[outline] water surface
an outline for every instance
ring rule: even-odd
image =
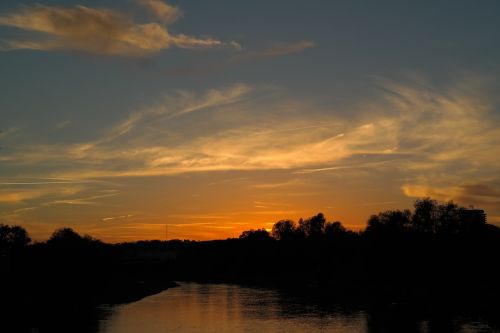
[[[331,304],[302,296],[293,296],[270,289],[249,288],[236,285],[222,284],[210,284],[182,283],[180,287],[169,289],[159,294],[132,303],[109,308],[109,316],[101,320],[98,332],[113,333],[205,332],[340,332],[351,332],[355,333],[376,332],[490,332],[494,330],[483,322],[459,317],[428,320],[400,311],[368,311],[357,307]]]

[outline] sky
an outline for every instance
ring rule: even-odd
[[[260,0],[250,1],[70,0],[6,1],[0,4],[0,222],[25,226],[34,240],[46,240],[55,229],[65,226],[112,243],[142,239],[214,239],[238,236],[245,229],[270,228],[276,220],[306,218],[323,211],[329,221],[340,220],[348,229],[361,230],[371,214],[386,210],[409,208],[416,198],[427,197],[485,209],[490,223],[500,225],[500,8],[499,1],[383,1]]]

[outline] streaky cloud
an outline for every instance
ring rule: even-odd
[[[199,38],[182,34],[171,34],[166,28],[157,22],[137,23],[130,17],[118,11],[110,9],[99,9],[82,6],[68,7],[54,7],[38,5],[34,6],[23,6],[14,12],[0,15],[0,25],[13,27],[30,32],[41,33],[42,36],[32,35],[33,40],[9,40],[4,42],[3,50],[9,50],[28,49],[46,51],[55,51],[59,50],[80,51],[89,53],[122,56],[142,56],[156,53],[172,47],[187,48],[208,48],[225,46],[233,47],[231,43],[226,43],[214,38]],[[158,9],[159,1],[147,1],[146,3]],[[172,7],[170,11],[172,21],[174,16]],[[163,15],[167,15],[168,10],[164,8]]]
[[[311,48],[316,47],[316,43],[312,41],[298,41],[300,42],[288,43],[276,43],[268,48],[262,50],[254,51],[250,51],[242,52],[233,56],[229,60],[230,63],[238,63],[242,62],[260,60],[258,59],[273,58],[298,53]]]
[[[166,24],[171,24],[175,22],[183,16],[182,11],[178,7],[170,5],[160,0],[136,0],[137,3],[143,6],[147,9],[156,17]]]
[[[220,171],[249,171],[280,170],[304,180],[320,177],[359,175],[383,177],[392,180],[395,190],[408,197],[425,196],[497,205],[497,194],[500,190],[498,172],[500,164],[496,154],[500,140],[498,122],[494,116],[495,104],[489,97],[482,94],[484,90],[468,81],[441,90],[418,83],[385,82],[381,101],[359,105],[353,116],[322,112],[313,113],[311,105],[307,101],[297,102],[295,97],[282,93],[241,84],[199,93],[183,91],[168,96],[156,104],[140,110],[117,122],[91,141],[69,144],[18,145],[19,149],[4,155],[4,162],[11,166],[32,165],[37,162],[52,167],[40,172],[39,177],[57,177],[76,180],[129,177],[141,177],[215,172]],[[247,188],[260,191],[278,191],[283,181],[266,181],[244,184]],[[295,193],[282,193],[287,196]]]
[[[316,46],[315,42],[309,41],[301,41],[293,43],[276,43],[269,47],[261,50],[246,50],[238,43],[233,41],[228,44],[239,52],[225,60],[209,63],[203,66],[197,65],[185,65],[176,67],[166,71],[167,75],[170,75],[178,77],[184,77],[203,76],[215,72],[222,71],[232,66],[250,62],[272,58],[276,58],[298,53]]]

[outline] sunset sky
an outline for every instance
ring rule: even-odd
[[[363,228],[370,214],[383,210],[409,208],[416,198],[427,196],[487,210],[489,223],[500,223],[500,1],[304,1],[267,0],[241,1],[79,0],[40,0],[36,2],[0,1],[0,222],[25,226],[35,240],[45,240],[55,228],[64,226],[112,242],[140,239],[165,239],[165,224],[170,238],[209,239],[239,236],[242,230],[271,227],[278,219],[308,217],[322,211],[329,220],[338,220],[351,229]]]

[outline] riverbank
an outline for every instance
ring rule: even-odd
[[[0,309],[2,320],[0,331],[5,332],[68,332],[68,327],[72,327],[75,323],[81,323],[81,327],[75,327],[71,332],[93,332],[95,328],[95,323],[105,315],[99,308],[104,304],[112,306],[139,301],[144,298],[178,286],[178,284],[170,280],[157,277],[128,278],[114,279],[104,277],[100,280],[73,279],[65,280],[63,276],[43,276],[39,278],[34,275],[21,277],[19,276],[1,277],[2,295],[0,299]]]

